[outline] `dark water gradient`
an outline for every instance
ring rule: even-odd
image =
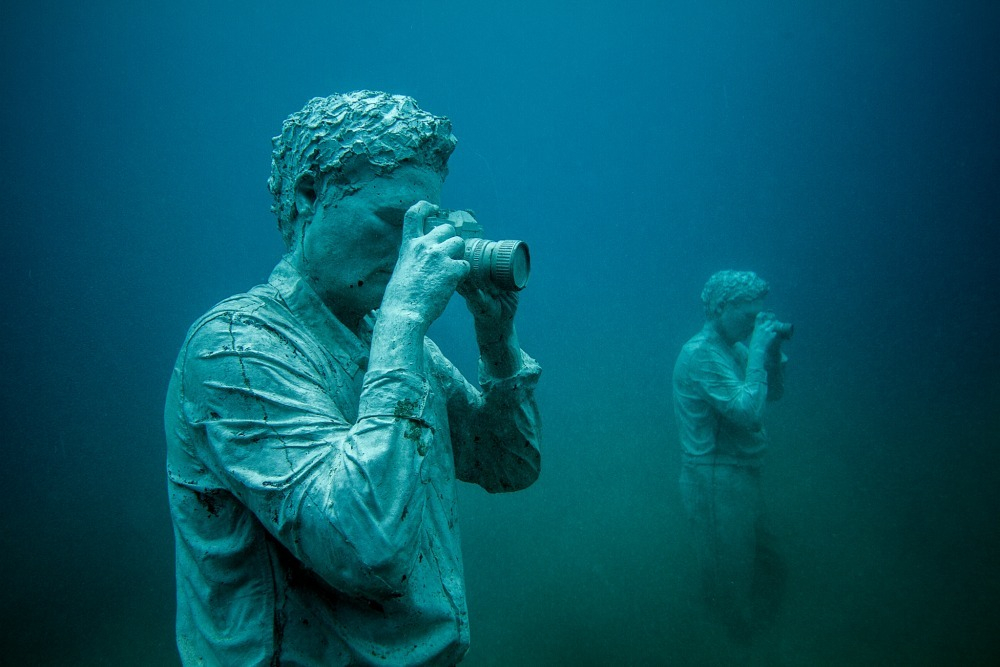
[[[472,207],[494,235],[530,240],[535,266],[518,325],[525,347],[544,364],[545,457],[543,479],[529,491],[503,498],[464,490],[463,526],[473,637],[468,665],[722,665],[737,660],[700,615],[676,485],[678,456],[667,378],[679,345],[701,325],[697,296],[707,275],[720,268],[755,269],[773,284],[773,309],[797,325],[785,398],[770,416],[774,440],[767,477],[768,496],[792,574],[785,615],[748,658],[758,665],[992,665],[998,656],[1000,400],[998,224],[1000,220],[998,11],[981,2],[379,2],[66,3],[41,0],[0,7],[0,199],[4,206],[0,275],[7,297],[0,313],[4,468],[0,541],[0,661],[14,665],[174,665],[172,541],[164,494],[161,406],[169,370],[187,325],[211,303],[264,279],[281,251],[266,192],[271,136],[309,97],[362,86],[413,94],[427,110],[452,116],[460,143],[445,192],[448,205]],[[444,350],[472,369],[468,318],[455,303],[433,330]]]

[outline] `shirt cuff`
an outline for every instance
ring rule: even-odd
[[[748,383],[758,382],[761,383],[766,384],[768,379],[767,370],[760,368],[749,368],[746,373],[745,380]]]
[[[358,417],[375,417],[388,416],[423,421],[430,391],[429,383],[421,376],[409,371],[396,369],[382,372],[371,372],[366,373],[360,399]]]
[[[507,378],[495,378],[487,370],[484,362],[480,359],[478,368],[479,382],[485,394],[496,392],[510,391],[516,393],[518,402],[524,399],[536,386],[541,373],[541,369],[538,363],[521,349],[521,368],[513,375]]]

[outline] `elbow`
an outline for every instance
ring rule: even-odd
[[[406,593],[412,575],[419,557],[421,528],[419,516],[408,516],[404,513],[402,519],[397,517],[392,526],[381,526],[358,552],[361,563],[361,571],[368,573],[367,579],[372,587],[372,593],[380,594],[384,597],[398,597]]]
[[[540,475],[541,465],[541,459],[540,452],[536,448],[526,441],[525,445],[526,451],[526,455],[521,461],[521,465],[517,468],[518,474],[511,490],[516,491],[526,489],[535,483],[538,479]]]
[[[419,550],[415,549],[403,549],[370,556],[361,567],[367,574],[364,594],[373,598],[388,599],[400,597],[406,594]]]
[[[746,411],[732,416],[731,421],[748,432],[757,433],[763,429],[763,411]]]
[[[484,489],[490,493],[507,493],[523,490],[534,484],[540,476],[541,458],[539,450],[525,439],[523,451],[519,453],[511,453],[506,465],[498,467],[497,474],[493,476],[492,483],[481,483]]]
[[[521,474],[509,475],[498,480],[498,484],[491,488],[485,489],[491,493],[509,493],[523,490],[533,485],[538,478],[540,472],[538,468],[526,470]]]
[[[309,559],[319,575],[332,587],[347,594],[371,600],[386,600],[406,595],[419,554],[419,525],[405,526],[406,530],[401,529],[391,530],[384,526],[370,525],[368,530],[350,539],[345,539],[341,548],[324,552],[319,558]],[[419,521],[419,517],[413,517],[412,521]]]
[[[759,432],[763,427],[764,409],[768,396],[763,392],[744,396],[727,415],[730,421],[742,428],[754,433]]]

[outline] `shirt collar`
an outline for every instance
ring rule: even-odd
[[[335,317],[308,282],[284,257],[276,266],[267,281],[280,295],[292,313],[342,366],[353,374],[357,370],[365,371],[367,367],[372,329],[374,318],[371,314],[362,322],[361,339]]]

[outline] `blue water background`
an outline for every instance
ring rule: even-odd
[[[768,416],[774,441],[764,484],[791,575],[784,615],[751,656],[758,665],[986,665],[997,661],[1000,593],[1000,263],[1000,15],[997,3],[909,1],[415,2],[36,2],[0,6],[0,211],[2,483],[0,487],[0,661],[13,665],[173,665],[173,541],[165,495],[162,405],[168,375],[187,326],[217,300],[263,281],[282,252],[267,193],[271,140],[284,118],[313,96],[365,87],[413,95],[426,110],[452,117],[458,141],[444,203],[475,209],[491,237],[527,239],[535,264],[517,319],[522,344],[545,368],[539,395],[545,418],[544,469],[540,481],[526,492],[498,498],[471,487],[462,491],[462,525],[473,641],[467,665],[709,665],[731,660],[697,606],[694,566],[676,487],[679,460],[668,378],[679,346],[702,325],[698,293],[712,271],[752,268],[772,283],[770,306],[795,326],[784,398]],[[432,333],[470,375],[475,361],[468,314],[454,302]]]

